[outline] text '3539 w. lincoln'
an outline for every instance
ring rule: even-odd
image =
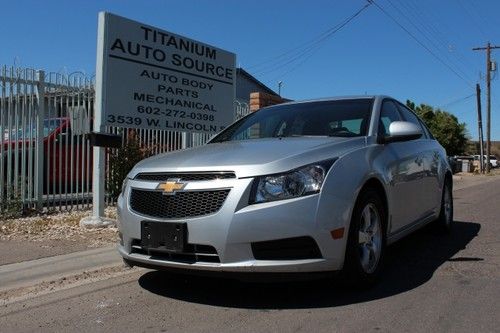
[[[119,252],[129,265],[203,273],[217,272],[230,276],[235,272],[248,277],[260,273],[281,273],[292,276],[296,273],[321,274],[341,271],[360,284],[372,283],[379,273],[386,246],[430,222],[438,223],[443,230],[449,230],[453,221],[452,174],[444,150],[417,116],[401,103],[387,96],[362,96],[287,103],[262,109],[239,120],[216,136],[205,146],[154,156],[138,163],[128,175],[118,202],[120,239]]]

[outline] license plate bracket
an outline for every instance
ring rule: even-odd
[[[181,223],[159,222],[151,221],[141,221],[141,245],[143,249],[164,251],[171,252],[183,252],[187,242],[187,223]]]

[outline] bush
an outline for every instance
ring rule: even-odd
[[[114,150],[109,156],[109,168],[108,193],[111,197],[116,199],[119,195],[121,191],[123,182],[127,175],[136,164],[145,158],[149,157],[151,153],[149,150],[141,148],[139,141],[134,132],[131,132],[128,136],[127,143],[120,148]]]

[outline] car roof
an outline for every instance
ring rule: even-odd
[[[324,98],[311,99],[296,101],[292,101],[275,105],[268,107],[272,107],[280,105],[291,105],[307,103],[322,102],[335,101],[342,100],[363,99],[378,99],[389,98],[393,99],[392,97],[385,95],[347,95],[345,96],[326,97]]]

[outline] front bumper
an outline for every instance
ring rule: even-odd
[[[235,272],[289,273],[296,272],[324,272],[340,270],[343,264],[345,239],[333,240],[330,233],[332,227],[339,224],[328,210],[335,210],[335,205],[324,206],[321,202],[321,194],[286,200],[252,205],[248,205],[252,181],[250,178],[241,179],[219,180],[216,185],[217,188],[229,188],[230,192],[220,210],[213,214],[199,217],[182,219],[161,219],[139,215],[131,209],[128,200],[132,188],[145,189],[156,189],[158,182],[137,181],[133,180],[129,181],[124,194],[119,197],[118,204],[119,224],[122,240],[119,246],[119,253],[126,260],[132,264],[139,266],[192,271]],[[186,223],[188,231],[188,243],[214,247],[218,257],[218,262],[205,262],[201,260],[178,260],[152,255],[146,251],[136,251],[137,243],[141,238],[141,221],[176,222]],[[252,250],[252,243],[300,237],[310,236],[316,243],[321,253],[320,257],[288,260],[256,260]],[[208,182],[190,182],[185,189],[190,190],[214,188],[214,183]]]

